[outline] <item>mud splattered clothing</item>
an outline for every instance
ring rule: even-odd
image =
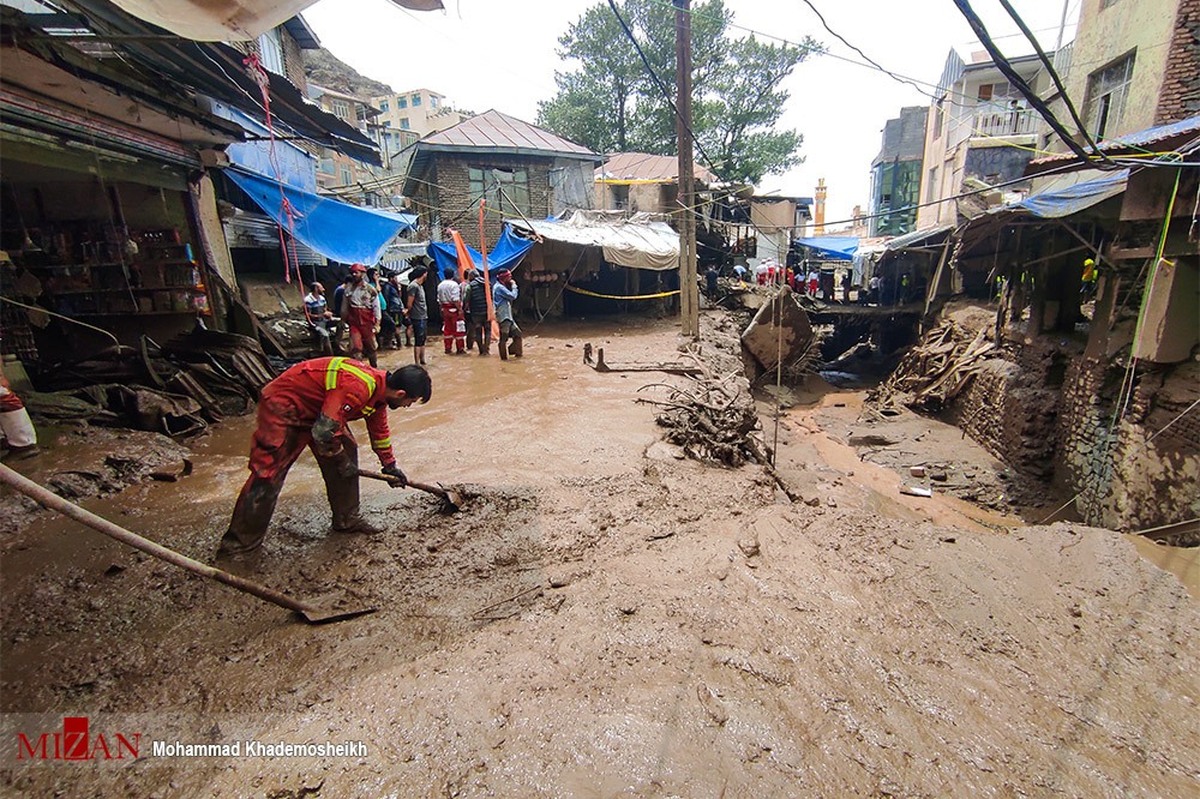
[[[461,301],[461,286],[452,277],[448,277],[437,286],[437,297],[441,313],[444,350],[446,354],[451,354],[453,349],[462,354],[465,350],[466,338],[466,330]]]
[[[290,368],[264,388],[259,405],[249,462],[251,474],[240,493],[228,531],[221,542],[221,552],[228,554],[253,550],[262,544],[287,472],[306,447],[311,448],[321,470],[333,515],[334,530],[350,530],[360,524],[356,441],[346,423],[365,418],[372,447],[384,467],[395,463],[387,417],[386,372],[343,357],[309,359]]]
[[[36,446],[37,442],[36,432],[20,397],[12,390],[6,378],[0,373],[0,437],[6,440],[8,446],[14,450],[30,450]]]
[[[375,327],[379,322],[382,314],[378,297],[378,292],[374,285],[366,282],[348,286],[345,292],[340,316],[349,328],[350,353],[356,357],[364,355],[375,365],[376,353]]]

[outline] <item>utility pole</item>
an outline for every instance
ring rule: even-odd
[[[672,0],[676,10],[676,89],[679,204],[681,208],[679,221],[680,243],[680,275],[682,334],[695,340],[699,338],[699,301],[697,277],[697,259],[692,125],[692,70],[690,0]]]

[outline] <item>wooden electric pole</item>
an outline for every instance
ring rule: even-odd
[[[698,290],[692,124],[692,70],[690,0],[673,0],[676,11],[676,118],[678,157],[680,257],[680,274],[682,334],[695,339],[699,339],[699,297]]]

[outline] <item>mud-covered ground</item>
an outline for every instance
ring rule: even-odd
[[[680,340],[666,323],[538,329],[522,362],[435,357],[433,402],[391,415],[401,463],[412,478],[470,484],[474,495],[462,514],[443,516],[433,498],[365,482],[364,509],[389,532],[377,537],[327,536],[328,514],[318,471],[307,455],[293,468],[265,551],[238,571],[307,598],[338,592],[344,601],[379,607],[375,614],[319,628],[296,623],[286,612],[178,571],[41,512],[0,542],[1,786],[16,795],[257,797],[444,796],[1194,796],[1200,788],[1198,606],[1174,576],[1149,564],[1123,536],[1069,524],[1035,527],[941,491],[926,499],[897,492],[907,478],[851,446],[861,394],[825,392],[803,398],[780,422],[779,472],[804,500],[790,504],[761,469],[721,470],[686,461],[660,440],[650,407],[633,403],[636,390],[661,374],[598,374],[582,365],[582,343],[604,344],[609,362],[671,358]],[[194,447],[195,472],[176,483],[147,482],[87,504],[92,510],[199,559],[210,559],[243,478],[250,419],[232,420]],[[141,732],[141,758],[107,762],[17,762],[16,733],[53,732],[68,715],[89,715],[93,733]],[[270,743],[363,741],[363,757],[153,757],[152,740],[228,744],[249,739]],[[951,471],[985,473],[963,440]]]

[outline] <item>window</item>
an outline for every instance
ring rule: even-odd
[[[1089,132],[1099,141],[1117,133],[1125,106],[1131,81],[1134,63],[1134,52],[1130,54],[1102,69],[1091,74],[1088,79],[1087,100],[1085,106],[1085,120]]]
[[[1006,98],[1009,93],[1009,85],[1006,81],[992,84],[981,84],[978,89],[978,99],[982,102]]]
[[[406,117],[400,119],[400,128],[404,130],[410,130],[410,124],[409,119]]]
[[[430,100],[430,106],[433,108],[437,108],[439,105],[439,101],[437,96],[431,95]]]
[[[533,213],[531,208],[528,175],[526,170],[515,170],[468,168],[470,200],[474,203],[481,195],[485,197],[488,207],[496,210],[503,215],[529,215]]]
[[[389,101],[385,99],[379,102],[379,110],[382,112],[387,113],[390,109]]]
[[[408,103],[407,98],[403,97],[397,97],[397,109],[405,109],[408,107]]]
[[[937,199],[937,190],[938,168],[936,166],[928,169],[925,203],[931,203]]]
[[[421,105],[421,96],[420,93],[411,95],[411,104],[413,107],[417,107]]]
[[[274,28],[265,32],[258,37],[259,58],[263,66],[267,71],[280,75],[285,75],[284,66],[284,61],[282,45],[278,28]]]
[[[338,98],[334,98],[331,102],[331,112],[336,116],[344,120],[350,119],[351,110],[350,103],[346,100]]]
[[[936,140],[940,138],[942,132],[944,117],[944,98],[939,98],[936,103],[934,114],[934,118],[933,139]]]
[[[348,185],[353,183],[353,173],[349,168],[343,167],[341,170],[341,181],[342,185]]]
[[[320,160],[320,171],[325,174],[330,175],[336,175],[336,170],[333,159],[327,157]]]

